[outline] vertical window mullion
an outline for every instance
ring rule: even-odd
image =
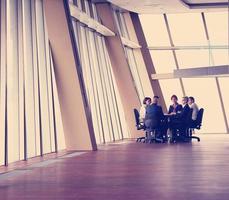
[[[7,14],[6,4],[6,0],[1,0],[0,3],[0,45],[1,43],[0,50],[0,66],[1,74],[0,72],[1,77],[0,88],[0,111],[1,109],[0,116],[0,146],[1,150],[0,151],[0,163],[1,165],[5,164],[6,166],[8,163],[8,155],[7,126],[7,66],[6,62],[7,58],[7,47],[6,43],[7,39],[7,18],[6,14]]]
[[[99,36],[95,34],[94,35],[94,40],[97,53],[98,61],[98,70],[101,83],[101,90],[102,94],[101,99],[103,100],[104,104],[105,105],[101,105],[105,111],[105,115],[103,116],[107,119],[105,120],[103,120],[102,123],[104,127],[107,125],[109,129],[109,133],[110,132],[112,127],[109,123],[108,112],[109,114],[108,108],[107,95],[106,86],[105,86],[106,84],[104,80],[104,77],[102,71],[103,67],[104,67],[102,62],[101,53],[101,49],[99,47]],[[104,135],[107,134],[105,131]]]
[[[107,92],[108,95],[109,93],[110,99],[108,96],[108,101],[110,106],[110,112],[109,112],[111,116],[112,125],[113,129],[114,139],[116,140],[121,139],[114,136],[116,135],[119,134],[117,120],[115,112],[114,97],[112,91],[111,84],[111,80],[108,71],[109,66],[107,62],[107,58],[104,49],[103,39],[101,36],[100,41],[101,51],[103,56],[104,62],[104,66],[102,71],[104,76],[104,79],[106,83],[105,85]],[[113,110],[113,114],[111,111],[111,110]],[[116,130],[115,128],[116,125]]]
[[[18,9],[17,7],[18,13],[17,17],[18,19],[18,24],[17,22],[18,30],[18,54],[19,62],[18,64],[19,68],[18,79],[19,103],[18,102],[19,108],[19,128],[18,126],[19,134],[19,160],[23,154],[23,159],[27,161],[27,143],[26,138],[27,140],[26,117],[26,113],[25,104],[26,106],[25,100],[26,102],[25,95],[25,79],[24,60],[24,40],[23,36],[24,32],[23,13],[23,7],[22,3],[24,3],[20,0],[18,0]]]
[[[7,121],[8,139],[7,137],[8,145],[8,162],[13,162],[19,159],[19,151],[18,153],[19,145],[19,89],[18,83],[19,79],[19,59],[18,54],[19,48],[18,43],[19,45],[18,30],[18,1],[12,0],[13,1],[8,1],[7,10],[7,48]]]
[[[89,32],[91,31],[87,29],[86,30],[86,42],[88,53],[87,51],[88,55],[89,63],[90,63],[88,67],[89,67],[89,71],[90,77],[92,81],[93,92],[94,96],[94,100],[95,104],[93,106],[91,103],[91,108],[94,107],[95,109],[97,121],[96,124],[93,125],[98,127],[96,135],[100,135],[100,130],[101,124],[99,118],[100,114],[99,114],[101,109],[100,108],[98,93],[98,90],[96,86],[96,76],[93,67],[95,63],[93,63],[92,54],[90,46],[89,47],[91,41],[90,38],[90,34],[94,34]],[[102,131],[102,128],[101,129]]]
[[[53,104],[52,87],[52,82],[51,71],[50,64],[51,66],[50,59],[50,53],[48,35],[46,25],[44,9],[43,4],[42,5],[42,17],[43,21],[44,39],[44,43],[45,50],[44,48],[45,53],[46,65],[46,69],[47,93],[48,106],[49,120],[49,128],[50,146],[51,152],[56,151],[55,144],[55,126],[52,125],[56,124],[54,122],[53,107],[52,102]]]
[[[101,41],[103,52],[104,52],[104,56],[106,64],[107,67],[105,68],[107,76],[108,76],[109,82],[109,90],[111,91],[112,99],[113,106],[115,114],[115,119],[117,128],[119,131],[118,130],[119,138],[119,139],[123,139],[122,130],[122,129],[119,116],[117,105],[117,101],[116,96],[114,89],[113,80],[111,74],[111,66],[109,62],[108,61],[109,58],[107,53],[105,49],[105,45],[103,37],[102,39],[102,43]]]

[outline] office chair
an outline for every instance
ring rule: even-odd
[[[145,143],[151,143],[155,141],[156,142],[163,142],[164,140],[162,139],[157,137],[156,133],[158,132],[157,128],[153,128],[153,129],[149,127],[147,128],[144,124],[140,122],[139,117],[140,116],[138,110],[136,109],[134,109],[134,113],[136,125],[137,130],[141,130],[145,131],[145,137],[141,137],[137,138],[136,142],[141,142],[143,141]]]
[[[137,109],[135,107],[134,112],[134,113],[136,125],[137,130],[145,130],[145,126],[143,122],[142,124],[139,119],[140,115]],[[143,139],[145,143],[145,138],[147,137],[140,137],[138,138],[137,138],[136,142],[141,142]]]
[[[166,141],[166,137],[163,136],[165,136],[164,133],[165,130],[162,123],[162,119],[160,119],[156,116],[151,118],[150,118],[145,121],[146,137],[145,142],[148,143],[154,143],[152,142],[160,143],[164,143]]]
[[[161,143],[165,142],[164,138],[162,138],[158,137],[157,133],[161,131],[159,129],[155,127],[155,128],[146,127],[146,134],[145,141],[143,142],[147,143],[151,143],[150,144],[154,142],[159,143],[157,142]]]
[[[190,125],[192,119],[192,115],[193,109],[190,109],[189,113],[188,114],[182,123],[181,122],[174,124],[173,123],[172,130],[172,138],[171,142],[189,142],[190,140],[190,136],[188,135],[190,135],[189,131]]]
[[[203,116],[204,110],[202,107],[198,112],[196,121],[195,122],[190,124],[188,131],[188,138],[191,139],[197,139],[198,143],[200,140],[200,138],[196,136],[192,136],[194,129],[196,129],[200,130],[202,125]]]

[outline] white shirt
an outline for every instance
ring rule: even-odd
[[[143,122],[145,117],[146,111],[146,105],[142,105],[139,111],[139,118],[140,122]]]
[[[199,109],[196,103],[192,103],[190,106],[191,109],[193,109],[192,116],[192,120],[196,120],[197,118],[197,116]]]

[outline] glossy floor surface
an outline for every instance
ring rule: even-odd
[[[44,200],[50,200],[54,199],[61,200],[128,200],[188,200],[229,200],[229,135],[209,135],[207,136],[201,136],[201,142],[194,141],[188,144],[149,144],[137,143],[130,141],[101,146],[99,151],[86,153],[75,153],[65,156],[48,160],[6,173],[0,174],[0,200],[31,200],[35,199]]]

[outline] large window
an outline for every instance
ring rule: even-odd
[[[54,152],[60,149],[65,149],[65,144],[63,134],[63,130],[61,118],[53,65],[46,27],[42,0],[33,0],[29,1],[19,0],[0,0],[0,25],[1,29],[0,36],[0,52],[1,66],[0,70],[1,74],[0,81],[1,88],[0,99],[0,114],[1,119],[0,123],[0,164],[8,163],[13,161],[22,160],[47,153]]]
[[[175,46],[180,45],[190,46],[191,45],[207,45],[207,41],[206,39],[204,27],[201,18],[201,13],[183,13],[181,14],[168,14],[168,17],[167,15],[169,25],[171,32],[173,42]],[[193,27],[191,24],[195,24],[195,31],[193,31]]]
[[[145,96],[153,96],[149,81],[147,82],[148,79],[144,78],[148,76],[147,73],[146,69],[142,66],[142,64],[139,60],[139,59],[138,55],[141,54],[140,49],[136,49],[129,46],[123,45],[123,47],[125,51],[126,58],[129,66],[130,72],[132,76],[132,80],[141,103]],[[115,10],[114,8],[114,13],[113,11],[115,21],[120,35],[121,37],[126,39],[132,41],[126,22],[125,15],[127,13],[120,12],[120,10]]]
[[[145,36],[146,37],[148,46],[168,46],[170,45],[169,38],[166,27],[163,15],[151,15],[147,14],[149,15],[140,15],[141,23],[143,27]]]
[[[85,25],[73,18],[72,20],[75,38],[80,60],[87,96],[88,102],[91,109],[92,118],[93,124],[96,140],[98,144],[108,142],[119,140],[128,137],[128,132],[127,128],[125,124],[125,120],[122,106],[117,88],[114,78],[110,61],[106,47],[105,43],[104,36],[89,28]],[[89,1],[83,1],[83,6],[81,1],[81,6],[85,7],[84,13],[85,11],[89,17],[93,18],[98,21],[99,21],[96,10],[95,5]],[[79,4],[73,2],[76,6]]]
[[[225,133],[226,131],[225,123],[223,117],[222,113],[223,111],[221,106],[218,92],[215,80],[214,78],[193,78],[189,79],[183,79],[185,89],[187,94],[190,94],[196,98],[198,105],[205,108],[204,116],[203,121],[203,127],[201,128],[201,132],[204,133],[208,132],[213,133]],[[217,117],[217,123],[216,120],[216,115]]]
[[[229,42],[228,23],[228,12],[221,11],[223,12],[189,13],[175,14],[140,15],[141,21],[148,45],[151,50],[151,56],[155,66],[156,73],[171,73],[176,69],[177,69],[224,65],[229,65],[229,53],[228,46]],[[199,78],[177,79],[159,80],[167,106],[169,106],[170,102],[169,98],[172,93],[177,94],[179,96],[187,95],[196,97],[197,104],[205,109],[203,125],[201,132],[206,133],[223,133],[228,132],[229,113],[227,112],[229,105],[227,100],[228,96],[226,90],[226,86],[229,82],[229,78],[219,78]],[[217,119],[217,123],[215,123],[215,119]]]

